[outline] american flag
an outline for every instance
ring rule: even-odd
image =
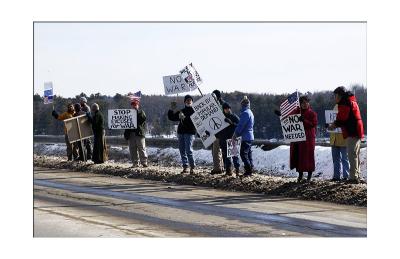
[[[140,101],[141,97],[141,91],[139,91],[135,93],[128,93],[128,97],[130,98],[130,102],[136,101]]]
[[[294,110],[298,107],[300,106],[298,95],[298,93],[297,91],[288,96],[288,98],[280,105],[281,117],[284,118],[288,115]]]

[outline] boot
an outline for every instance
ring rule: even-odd
[[[235,173],[238,178],[240,176],[240,172],[239,168],[235,168]]]
[[[303,177],[303,172],[299,172],[299,177],[298,175],[297,182],[300,183],[302,181]]]
[[[226,167],[226,171],[225,175],[228,176],[232,176],[232,170],[229,166],[227,169]]]
[[[311,181],[312,173],[313,172],[308,172],[307,181],[308,182],[310,182]]]
[[[251,176],[252,174],[252,170],[250,166],[245,166],[244,169],[245,169],[245,173],[242,175],[246,177],[247,176]]]
[[[194,167],[191,167],[190,170],[190,174],[193,175],[194,173]]]
[[[183,174],[189,173],[189,170],[187,166],[184,166],[183,169],[184,170],[180,173]]]
[[[220,174],[224,172],[220,169],[212,169],[211,173],[209,174],[213,175],[216,174]]]

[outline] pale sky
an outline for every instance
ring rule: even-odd
[[[366,23],[34,23],[34,92],[43,95],[44,81],[53,81],[55,94],[65,97],[73,97],[83,92],[89,95],[97,92],[112,96],[118,93],[124,94],[141,90],[143,94],[164,94],[162,76],[177,74],[186,65],[191,61],[198,71],[204,82],[201,86],[202,93],[209,93],[216,89],[226,92],[239,91],[257,93],[291,93],[297,89],[302,92],[324,90],[332,90],[340,85],[362,84],[366,87]]]

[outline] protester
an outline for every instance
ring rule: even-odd
[[[104,163],[107,159],[106,145],[105,140],[104,119],[102,114],[99,110],[99,105],[95,103],[91,105],[91,114],[87,113],[89,120],[92,124],[93,134],[94,132],[93,154],[92,161],[96,164]]]
[[[212,145],[212,146],[213,168],[211,172],[212,176],[214,174],[218,174],[223,173],[223,162],[221,150],[220,142],[217,136],[215,136],[216,138]],[[221,93],[219,90],[215,90],[212,92],[215,97],[215,98],[222,110],[222,105],[226,102],[222,99],[221,95]]]
[[[227,140],[232,138],[235,131],[236,127],[239,122],[239,117],[231,112],[231,106],[225,101],[222,106],[223,112],[225,116],[225,122],[229,123],[229,126],[218,132],[215,136],[219,139],[219,143],[222,150],[222,155],[225,168],[226,175],[231,176],[232,174],[232,159],[234,164],[235,172],[236,176],[239,176],[239,171],[240,165],[238,156],[234,156],[231,158],[227,156]]]
[[[79,155],[76,160],[84,161],[84,151],[82,147],[81,141],[77,141],[72,144],[73,151],[74,153],[78,153]],[[86,114],[85,112],[81,110],[81,106],[80,103],[75,103],[74,106],[75,113],[74,116],[75,117]]]
[[[89,161],[90,160],[92,156],[91,144],[91,140],[92,139],[88,138],[83,141],[86,151],[86,157]],[[80,97],[80,101],[81,111],[85,113],[90,113],[90,108],[88,104],[87,105],[87,101],[86,97]]]
[[[143,110],[139,108],[141,102],[137,99],[134,99],[131,103],[132,108],[137,111],[137,129],[126,129],[124,132],[124,136],[127,141],[128,139],[130,155],[133,166],[131,167],[139,167],[139,159],[142,166],[144,167],[148,167],[147,159],[148,157],[146,151],[145,139],[146,127],[146,115]]]
[[[240,157],[244,164],[245,174],[244,172],[243,176],[252,176],[254,166],[253,163],[251,146],[254,139],[254,135],[253,131],[254,123],[254,116],[250,108],[250,100],[245,95],[241,102],[241,112],[239,122],[235,130],[234,134],[232,138],[235,139],[240,136],[242,137],[240,152]]]
[[[341,171],[343,176],[343,180],[347,180],[348,179],[349,171],[350,164],[349,163],[347,152],[346,143],[341,132],[330,132],[330,141],[331,149],[333,164],[334,172],[333,176],[332,181],[340,181],[341,179]],[[338,105],[336,104],[334,108],[334,111],[338,111]]]
[[[75,112],[74,107],[72,103],[69,103],[67,106],[67,111],[63,113],[60,116],[54,109],[52,112],[52,116],[56,119],[63,121],[63,120],[72,118],[74,116]],[[64,124],[65,143],[66,143],[67,150],[67,155],[68,161],[72,161],[73,155],[75,160],[78,156],[78,154],[73,152],[72,145],[69,141],[68,135],[67,134],[67,130],[65,126]]]
[[[176,107],[176,102],[171,102],[171,107],[168,112],[168,116],[169,120],[174,121],[179,121],[179,123],[177,131],[178,135],[179,149],[181,157],[183,169],[182,173],[188,173],[190,164],[190,174],[194,174],[195,162],[193,156],[193,143],[195,138],[196,130],[190,117],[194,112],[193,107],[192,109],[193,100],[192,96],[188,95],[184,96],[184,101],[185,107],[179,111]]]
[[[349,182],[354,183],[360,183],[360,157],[359,159],[360,151],[361,141],[364,137],[364,130],[360,112],[358,104],[355,97],[353,93],[349,92],[341,85],[334,90],[335,100],[338,105],[338,113],[336,119],[333,124],[329,126],[329,129],[334,129],[340,127],[343,133],[343,136],[346,141],[346,146],[350,164],[350,169]]]

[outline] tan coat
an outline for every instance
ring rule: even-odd
[[[333,146],[344,147],[346,146],[346,142],[343,137],[343,134],[341,133],[330,133],[330,145]],[[336,104],[333,110],[338,111],[338,105]]]

